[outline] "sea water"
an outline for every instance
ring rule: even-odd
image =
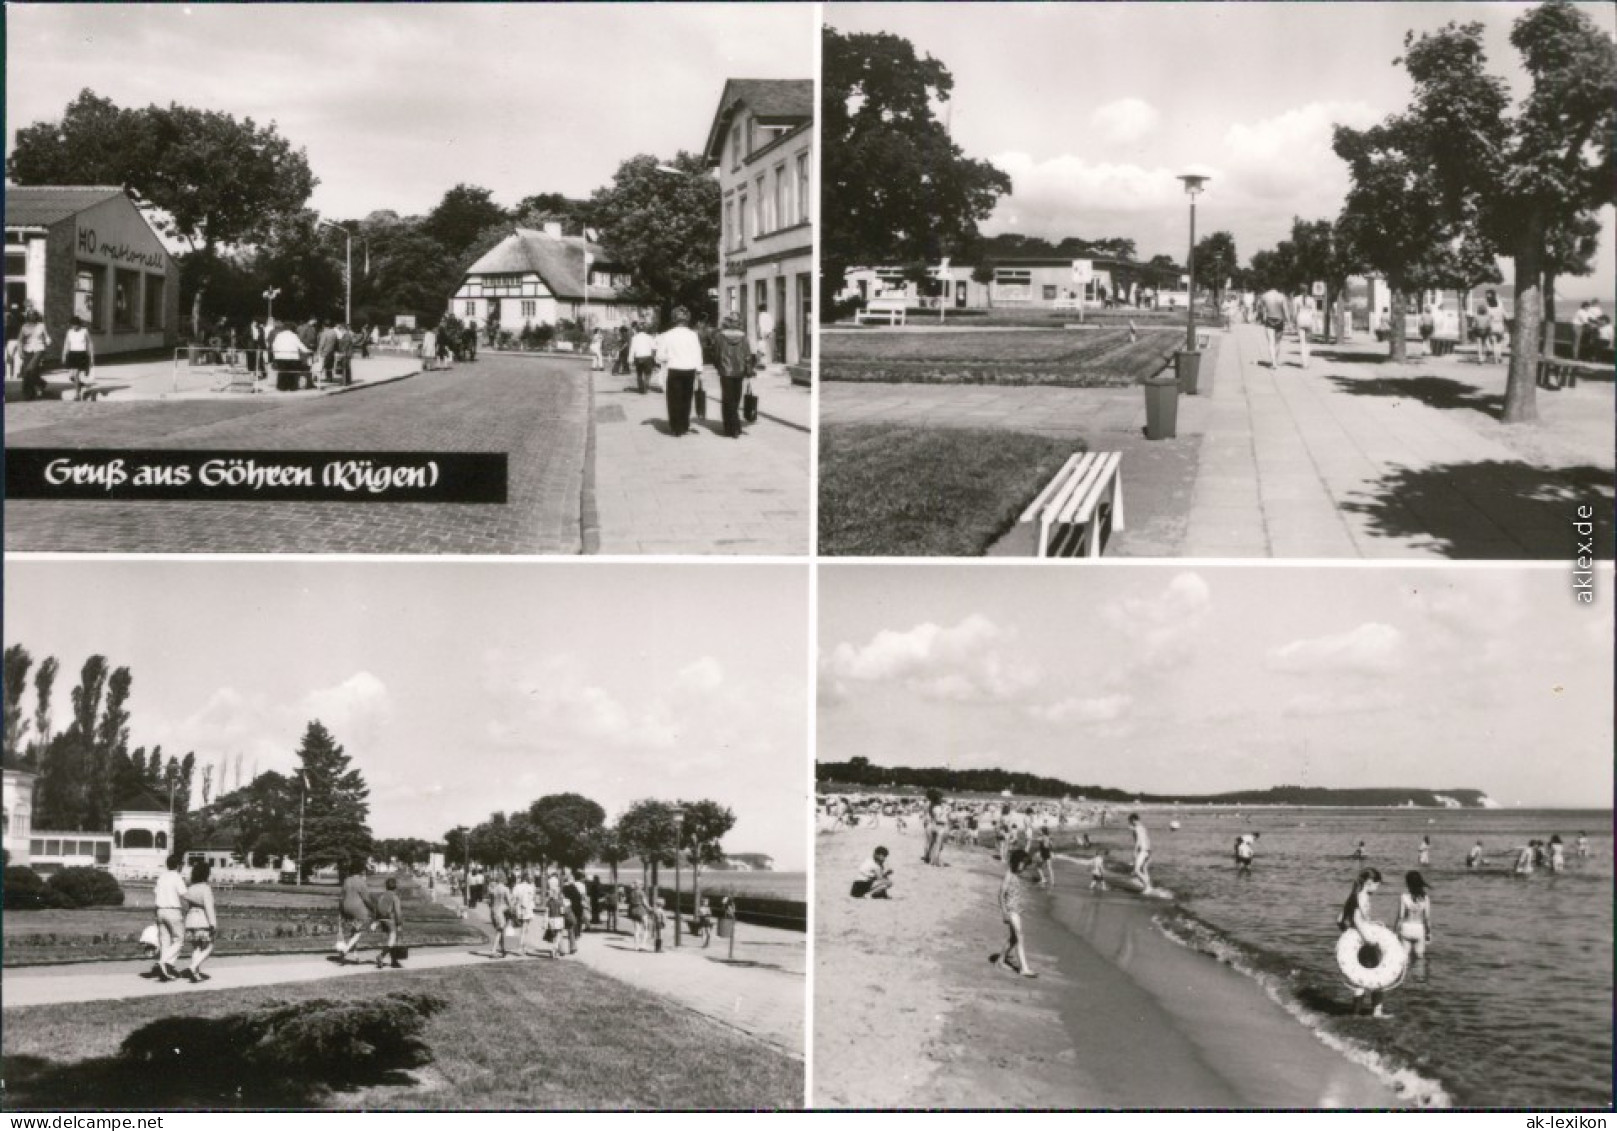
[[[1415,1097],[1466,1106],[1609,1106],[1613,1100],[1613,846],[1611,812],[1268,808],[1226,812],[1192,811],[1148,814],[1154,842],[1153,878],[1176,896],[1158,922],[1176,940],[1216,955],[1250,974],[1319,1036],[1398,1081]],[[1393,926],[1406,871],[1419,870],[1432,886],[1433,939],[1426,957],[1386,999],[1387,1021],[1349,1016],[1351,997],[1334,961],[1338,914],[1361,867],[1377,867],[1385,881],[1372,900],[1374,918]],[[1517,846],[1554,834],[1566,841],[1566,871],[1512,875]],[[1233,861],[1233,842],[1240,832],[1262,833],[1251,873],[1238,876]],[[1489,866],[1475,871],[1464,867],[1466,852],[1481,839]],[[1432,838],[1430,865],[1417,862],[1421,836]],[[1576,857],[1578,831],[1589,833],[1590,856]],[[1366,861],[1351,858],[1359,840],[1365,841]],[[1119,834],[1110,829],[1099,838],[1110,844]]]

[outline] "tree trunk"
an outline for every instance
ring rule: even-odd
[[[1528,214],[1516,241],[1513,255],[1515,320],[1502,422],[1506,424],[1533,423],[1538,420],[1535,395],[1537,348],[1543,320],[1541,273],[1544,228],[1542,214],[1535,210]]]
[[[1390,361],[1401,363],[1406,362],[1406,298],[1402,281],[1395,283],[1389,278],[1390,297],[1389,354]]]
[[[1555,353],[1556,323],[1556,288],[1557,274],[1552,271],[1546,271],[1544,275],[1543,291],[1544,295],[1544,308],[1543,325],[1540,341],[1542,354],[1553,357]]]

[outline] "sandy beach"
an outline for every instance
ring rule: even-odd
[[[1056,891],[1029,890],[1025,915],[1029,959],[1039,978],[1023,979],[988,965],[1005,936],[994,902],[1000,868],[987,849],[948,849],[942,869],[921,864],[921,834],[887,826],[822,832],[817,841],[814,1105],[824,1107],[1036,1107],[1040,1108],[1393,1107],[1406,1105],[1390,1085],[1319,1040],[1247,977],[1204,954],[1179,946],[1152,925],[1157,903],[1121,890],[1092,895],[1078,866],[1058,861]],[[891,848],[896,885],[890,901],[853,900],[846,893],[859,864],[880,843]]]

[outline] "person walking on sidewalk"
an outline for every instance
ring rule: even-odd
[[[721,386],[724,435],[731,438],[741,438],[742,426],[740,407],[746,383],[752,379],[755,369],[755,358],[742,328],[739,316],[732,314],[725,317],[717,340],[714,360]]]
[[[376,917],[365,879],[365,866],[363,860],[353,860],[343,867],[339,891],[339,941],[336,948],[336,961],[341,965],[357,947],[369,925]]]
[[[1310,335],[1316,331],[1318,310],[1310,293],[1305,289],[1300,291],[1292,304],[1293,318],[1297,333],[1301,358],[1301,368],[1308,369],[1310,360]]]
[[[159,876],[154,888],[154,903],[159,942],[157,973],[160,980],[167,982],[175,980],[180,976],[174,966],[183,944],[187,885],[180,873],[182,859],[177,853],[167,857],[165,871]]]
[[[656,342],[641,323],[635,322],[628,347],[628,356],[633,367],[639,393],[643,395],[648,392],[656,362]]]
[[[189,965],[185,975],[193,984],[208,980],[210,976],[202,972],[203,965],[211,955],[218,928],[214,899],[209,882],[211,866],[203,860],[196,863],[191,870],[190,884],[185,893],[187,905],[184,922],[186,940],[190,946]]]
[[[75,316],[70,321],[70,327],[65,336],[63,346],[63,363],[69,369],[78,400],[83,401],[95,398],[93,371],[94,363],[94,348],[89,331],[79,317]]]
[[[772,363],[773,339],[775,328],[775,321],[771,313],[767,308],[758,312],[757,320],[758,328],[758,355],[761,366],[766,368]]]
[[[43,375],[45,354],[52,341],[41,315],[35,311],[29,311],[24,317],[24,322],[18,338],[18,346],[20,354],[20,371],[23,399],[32,400],[43,398],[47,389]]]
[[[1282,336],[1289,317],[1289,307],[1285,296],[1272,285],[1258,297],[1258,314],[1264,330],[1272,370],[1278,370],[1282,349]]]
[[[387,940],[374,962],[378,969],[388,966],[394,969],[401,969],[399,936],[402,925],[402,902],[397,892],[398,881],[391,876],[385,881],[385,890],[377,899],[376,910],[379,926],[387,931]]]
[[[669,430],[674,437],[681,437],[690,431],[692,403],[697,381],[703,362],[700,340],[690,326],[690,315],[687,308],[680,306],[673,310],[674,325],[663,334],[659,343],[658,355],[667,369],[664,381]]]

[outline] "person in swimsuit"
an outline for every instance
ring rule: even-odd
[[[1367,858],[1367,854],[1364,840],[1360,840],[1357,844],[1351,858],[1357,861],[1362,861]]]
[[[1012,848],[1008,855],[1006,869],[999,892],[998,899],[1002,920],[1007,928],[1007,941],[1002,951],[994,956],[994,965],[999,969],[1011,971],[1025,977],[1037,977],[1027,962],[1022,921],[1023,887],[1022,872],[1031,863],[1031,856],[1022,848]]]
[[[1271,287],[1257,298],[1260,322],[1263,326],[1272,370],[1278,369],[1282,351],[1282,336],[1290,315],[1289,306],[1285,297],[1278,289]]]
[[[1237,838],[1235,849],[1235,860],[1238,874],[1244,875],[1250,873],[1255,854],[1255,841],[1258,834],[1243,834]]]
[[[1102,848],[1097,848],[1091,862],[1089,887],[1091,891],[1107,891],[1106,878],[1106,850]]]
[[[1552,873],[1559,873],[1565,871],[1565,850],[1563,841],[1559,834],[1553,834],[1549,842],[1549,867]]]
[[[1424,958],[1428,944],[1432,939],[1430,909],[1430,888],[1419,871],[1411,871],[1406,874],[1406,892],[1400,896],[1400,902],[1395,928],[1399,937],[1411,945],[1413,954],[1418,958]]]
[[[1422,866],[1426,866],[1430,864],[1431,841],[1429,836],[1423,836],[1418,851],[1418,861]]]
[[[1129,815],[1128,822],[1133,838],[1134,856],[1132,874],[1142,885],[1142,894],[1149,894],[1153,889],[1149,869],[1151,854],[1151,844],[1149,832],[1137,813]]]
[[[1041,830],[1038,836],[1035,850],[1041,881],[1046,887],[1054,887],[1053,868],[1053,844],[1049,832],[1046,828]]]
[[[1372,867],[1360,872],[1345,903],[1337,925],[1342,931],[1355,930],[1363,937],[1365,929],[1371,924],[1381,925],[1373,918],[1370,900],[1382,881],[1380,872]],[[1383,991],[1373,989],[1369,994],[1372,1017],[1379,1019],[1387,1017],[1383,1010]],[[1353,987],[1353,1012],[1355,1016],[1361,1013],[1366,990],[1360,987]]]
[[[1479,839],[1469,851],[1465,861],[1466,867],[1472,869],[1479,868],[1485,865],[1484,852],[1482,843]]]
[[[1589,840],[1586,832],[1580,831],[1577,837],[1576,844],[1576,856],[1580,859],[1587,859],[1589,856]]]
[[[505,942],[505,929],[511,921],[511,891],[502,874],[496,872],[487,886],[485,898],[489,907],[490,919],[495,932],[495,958],[506,958],[509,954]]]

